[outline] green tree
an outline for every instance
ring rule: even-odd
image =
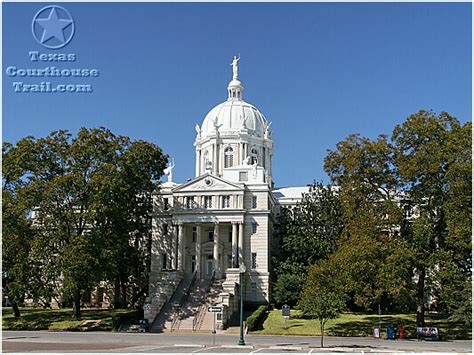
[[[332,186],[325,186],[321,183],[315,183],[309,187],[309,193],[304,194],[301,202],[296,205],[293,209],[285,211],[278,227],[281,241],[280,255],[276,261],[277,279],[274,289],[274,298],[277,303],[294,305],[300,296],[307,273],[307,267],[325,258],[336,249],[337,242],[340,237],[343,228],[342,219],[342,207],[337,197],[337,193]],[[287,287],[290,282],[292,287]]]
[[[406,121],[395,127],[392,136],[394,148],[394,162],[401,185],[411,204],[416,206],[416,216],[408,225],[407,235],[408,244],[415,254],[414,265],[417,281],[417,325],[422,326],[424,322],[425,303],[428,279],[435,277],[441,261],[440,256],[451,250],[452,262],[465,271],[467,277],[469,277],[471,261],[471,212],[470,208],[472,175],[471,170],[471,153],[470,124],[462,126],[457,119],[445,112],[436,115],[431,111],[422,111],[408,117]]]
[[[332,269],[330,263],[323,262],[310,268],[299,305],[300,308],[306,316],[319,320],[321,332],[321,349],[324,345],[324,331],[327,320],[337,318],[345,306],[346,296],[336,270]]]
[[[33,217],[33,228],[36,236],[32,241],[32,254],[41,266],[42,277],[48,285],[59,284],[63,295],[73,300],[74,316],[80,317],[80,296],[109,275],[116,266],[124,263],[133,267],[144,260],[133,260],[122,252],[131,239],[148,239],[151,194],[166,164],[166,158],[157,146],[144,142],[133,142],[129,138],[115,135],[105,128],[93,129],[82,128],[74,138],[68,131],[57,131],[44,138],[36,139],[29,137],[23,139],[4,154],[4,164],[10,172],[9,177],[16,195],[21,196]]]
[[[390,285],[404,285],[398,279],[398,275],[394,272],[390,274],[396,278],[389,283],[383,270],[391,250],[391,235],[398,235],[398,228],[404,216],[397,204],[397,182],[392,162],[393,150],[386,136],[380,135],[375,141],[356,135],[351,135],[336,145],[336,150],[328,152],[325,162],[324,167],[332,182],[339,186],[339,196],[343,209],[344,231],[339,247],[331,261],[338,267],[345,280],[345,291],[352,296],[355,304],[366,309],[380,305],[382,298],[388,295],[395,296],[394,290]],[[398,289],[397,293],[402,292],[406,290]]]

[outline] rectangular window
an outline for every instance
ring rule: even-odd
[[[257,253],[252,253],[251,258],[251,267],[252,269],[256,269],[257,267]]]
[[[212,196],[204,196],[204,204],[203,202],[204,208],[212,208]]]
[[[192,242],[194,243],[196,242],[197,234],[197,227],[192,227]]]
[[[163,224],[163,235],[168,235],[168,226],[167,224]]]
[[[239,181],[248,181],[248,172],[239,172]]]
[[[252,209],[258,208],[257,207],[257,196],[252,196]]]
[[[256,283],[251,283],[251,301],[256,301],[257,299],[257,287]]]
[[[194,197],[192,196],[187,196],[186,199],[186,208],[189,209],[194,208]]]
[[[163,206],[164,210],[168,210],[169,208],[169,200],[168,198],[164,198],[163,202]]]
[[[227,266],[228,268],[232,268],[232,256],[233,255],[229,254],[227,256]]]
[[[167,264],[167,256],[166,254],[162,254],[162,269],[165,270],[166,270],[168,265]]]
[[[224,196],[222,196],[222,208],[229,208],[230,206],[230,196],[228,195]]]
[[[254,222],[250,225],[252,225],[252,234],[255,234],[257,232],[257,228],[258,224]]]
[[[214,240],[214,233],[213,231],[209,231],[208,234],[208,240],[209,242],[213,242]]]

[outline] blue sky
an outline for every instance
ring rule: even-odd
[[[43,3],[3,3],[3,139],[12,143],[27,135],[44,136],[53,130],[68,129],[75,132],[81,127],[106,126],[116,133],[156,143],[176,159],[175,180],[182,181],[194,176],[194,127],[212,107],[226,99],[226,87],[232,75],[229,64],[234,54],[241,53],[239,76],[245,88],[244,98],[259,108],[272,123],[275,150],[273,177],[277,186],[305,185],[315,180],[328,181],[322,167],[327,150],[352,132],[375,138],[380,133],[390,134],[394,126],[419,109],[450,112],[462,121],[471,120],[471,3],[392,3],[238,4],[171,4],[151,3],[139,4],[61,3],[75,19],[75,35],[69,44],[61,49],[49,50],[37,43],[31,34],[31,21]],[[101,72],[98,78],[48,80],[59,83],[87,83],[93,86],[93,94],[14,93],[12,84],[20,79],[4,75],[8,66],[22,68],[96,68]],[[29,50],[44,53],[76,53],[76,61],[71,63],[31,62],[28,55]],[[39,83],[39,78],[22,78],[25,83]]]

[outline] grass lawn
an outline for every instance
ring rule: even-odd
[[[288,329],[285,328],[285,321],[281,314],[281,310],[274,310],[269,313],[268,317],[263,325],[263,330],[256,331],[251,333],[258,334],[297,335],[321,335],[319,323],[316,319],[307,319],[299,318],[300,312],[296,310],[290,312],[292,316],[288,323]],[[344,313],[336,319],[327,321],[325,328],[325,335],[340,336],[373,336],[373,328],[378,326],[379,320],[379,316],[374,314]],[[446,316],[428,312],[425,316],[425,322],[427,326],[437,326],[441,339],[472,339],[471,328],[460,324],[452,323],[448,322]],[[397,325],[402,323],[404,326],[404,334],[405,338],[414,337],[416,318],[415,314],[393,314],[393,315],[381,315],[382,335],[384,338],[386,334],[385,328],[387,324]]]
[[[87,320],[101,320],[97,327],[90,329],[95,330],[108,331],[113,330],[112,317],[131,314],[136,310],[124,309],[115,310],[107,309],[81,309],[81,320],[76,320],[72,318],[72,308],[58,309],[20,308],[21,313],[21,317],[17,319],[13,318],[11,307],[4,307],[2,310],[2,330],[40,330],[69,331],[79,331],[82,323]]]

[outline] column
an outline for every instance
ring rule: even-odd
[[[199,279],[202,277],[201,265],[201,225],[197,224],[196,227],[196,246],[195,244],[196,250],[196,274]]]
[[[171,232],[171,251],[172,269],[176,269],[178,268],[177,261],[177,233],[176,229],[177,227],[176,225],[172,225]]]
[[[178,261],[177,259],[178,266],[178,270],[183,271],[184,269],[184,227],[182,223],[178,224]]]
[[[237,236],[238,231],[238,227],[236,222],[232,222],[232,266],[233,268],[237,267],[238,253],[237,246],[238,234]]]
[[[213,262],[215,275],[216,279],[220,278],[219,269],[219,224],[215,222],[214,227],[214,243],[213,248],[214,246],[213,253]]]
[[[238,248],[238,254],[239,266],[243,264],[244,260],[243,257],[244,239],[244,224],[245,223],[241,222],[239,224],[239,229]]]

